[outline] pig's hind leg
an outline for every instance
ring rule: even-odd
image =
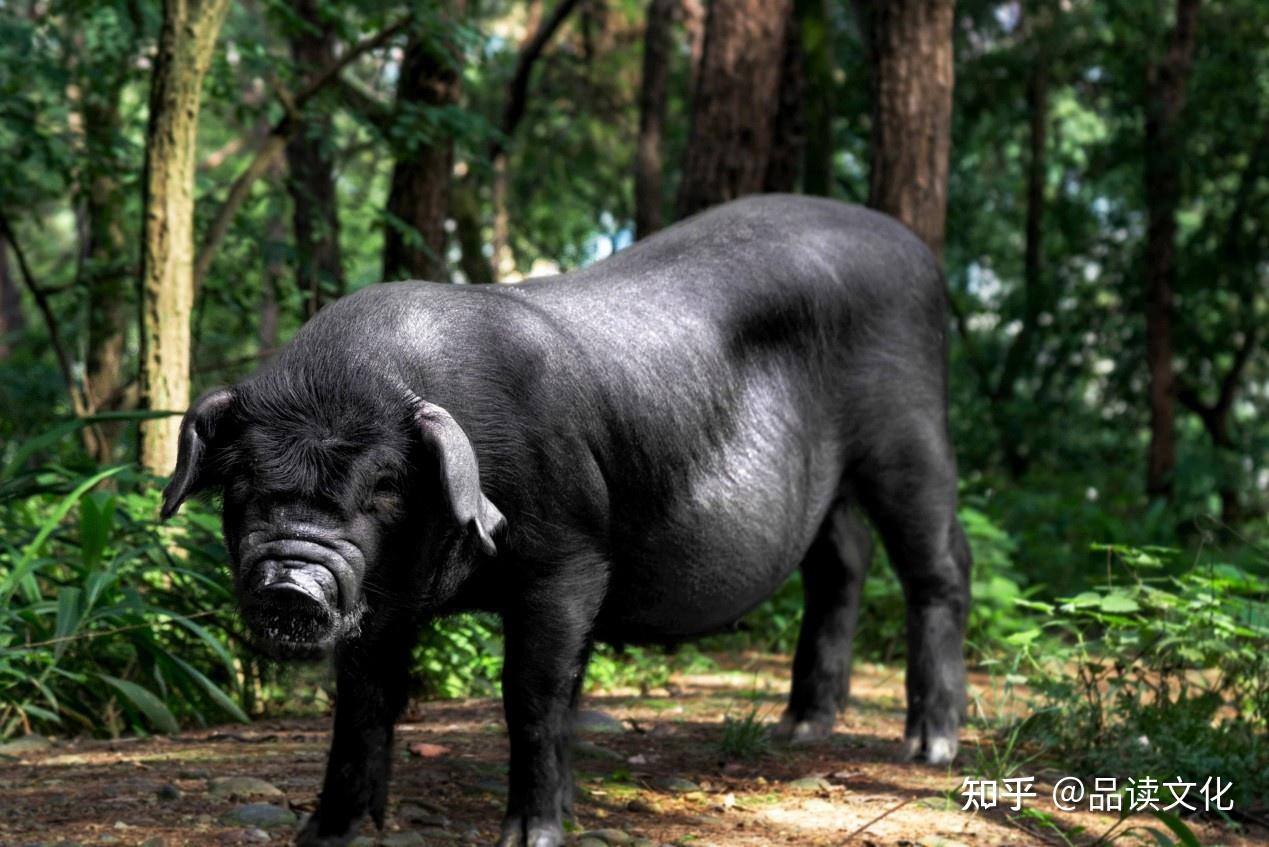
[[[904,747],[906,757],[941,765],[956,757],[958,732],[965,701],[964,635],[970,599],[969,582],[971,561],[968,544],[956,514],[957,486],[954,457],[944,427],[923,420],[897,418],[868,464],[858,488],[905,591],[907,626],[907,712]]]
[[[775,732],[777,738],[795,743],[813,742],[829,736],[838,713],[846,707],[854,638],[864,580],[872,555],[872,537],[857,508],[847,499],[841,499],[833,505],[800,566],[804,592],[804,612],[794,660],[792,689],[788,705]]]

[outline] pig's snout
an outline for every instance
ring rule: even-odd
[[[282,537],[262,532],[247,536],[237,576],[243,616],[264,650],[284,654],[299,649],[312,650],[325,649],[355,622],[362,562],[357,549],[347,542],[309,537]]]

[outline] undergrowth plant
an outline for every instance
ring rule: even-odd
[[[1105,581],[1094,588],[1054,602],[1021,601],[1039,615],[1040,623],[1006,639],[1026,658],[1028,685],[1036,696],[1032,719],[1004,726],[1070,772],[1087,775],[1188,780],[1200,785],[1210,776],[1234,783],[1229,795],[1237,807],[1258,808],[1269,794],[1269,579],[1227,564],[1207,561],[1177,573],[1174,550],[1107,545],[1097,548],[1108,557]]]

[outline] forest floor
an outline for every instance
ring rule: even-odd
[[[578,830],[569,839],[583,847],[660,844],[817,847],[856,844],[866,847],[954,847],[1069,843],[1055,832],[1005,810],[961,811],[963,769],[976,761],[977,734],[967,729],[956,768],[910,766],[897,761],[902,722],[902,670],[861,664],[853,677],[852,705],[830,742],[807,748],[768,747],[750,759],[730,760],[721,752],[725,717],[742,720],[756,707],[761,720],[778,718],[787,685],[787,658],[754,654],[716,657],[719,671],[676,674],[663,692],[610,691],[586,697],[587,723],[576,757]],[[260,721],[147,739],[57,740],[0,756],[0,847],[116,845],[120,847],[289,843],[296,819],[314,807],[329,738],[327,719]],[[414,703],[398,728],[395,772],[387,828],[356,843],[394,847],[494,842],[505,794],[507,747],[500,702],[492,699]],[[1113,814],[1055,812],[1050,795],[1056,772],[1027,773],[1025,766],[1016,776],[1036,775],[1037,796],[1027,807],[1050,813],[1078,843],[1089,844],[1116,823]],[[1213,822],[1189,822],[1203,844],[1238,846],[1269,843],[1269,830],[1256,827],[1237,832]],[[991,679],[976,676],[971,683],[989,699]],[[1164,827],[1152,818],[1140,817],[1128,823]],[[1115,843],[1156,843],[1145,835]]]

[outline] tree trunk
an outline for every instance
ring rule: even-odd
[[[834,81],[827,0],[795,0],[795,8],[802,47],[805,84],[804,108],[805,112],[805,149],[802,178],[803,190],[808,194],[830,196],[832,192],[834,147],[832,126]]]
[[[408,278],[448,281],[445,222],[449,210],[453,161],[453,138],[446,132],[437,132],[429,139],[412,138],[410,146],[398,151],[387,204],[383,260],[384,280]],[[458,103],[461,88],[461,78],[456,49],[450,45],[439,46],[435,37],[421,37],[414,35],[406,47],[397,89],[398,112],[402,114],[421,109],[432,109]],[[462,15],[460,8],[452,14]]]
[[[868,51],[873,95],[870,184],[868,205],[898,218],[924,240],[937,257],[943,253],[953,88],[953,0],[855,0]]]
[[[678,215],[682,218],[708,207],[764,189],[775,134],[780,91],[787,42],[785,33],[791,18],[792,0],[715,0],[709,6],[706,19],[703,53],[693,98],[691,128],[677,202]]]
[[[1147,68],[1144,149],[1145,198],[1148,218],[1145,263],[1145,301],[1147,364],[1149,376],[1150,434],[1147,468],[1147,496],[1172,499],[1176,448],[1174,346],[1172,328],[1173,295],[1176,276],[1176,213],[1180,196],[1180,173],[1183,165],[1180,115],[1184,105],[1185,87],[1193,60],[1199,0],[1177,0],[1175,25],[1170,34],[1168,47],[1162,61],[1152,61]]]
[[[1029,118],[1029,154],[1027,168],[1023,293],[1024,299],[1021,327],[1009,348],[992,394],[992,407],[1000,407],[1012,401],[1025,364],[1032,359],[1032,351],[1040,315],[1052,300],[1044,286],[1043,274],[1045,195],[1047,163],[1050,58],[1047,46],[1055,31],[1047,22],[1047,10],[1036,9],[1028,12],[1031,47],[1030,66],[1026,83],[1026,100]],[[998,424],[1006,467],[1015,479],[1025,474],[1028,463],[1025,448],[1006,420]]]
[[[9,253],[8,244],[0,239],[0,360],[6,358],[10,351],[10,338],[17,338],[25,331],[25,318],[21,306],[19,284],[13,275],[9,262]]]
[[[190,321],[193,293],[193,225],[196,140],[201,88],[230,0],[165,0],[157,55],[152,76],[146,146],[141,292],[141,401],[144,409],[182,411],[190,400]],[[171,416],[141,422],[140,465],[155,475],[168,473],[175,463],[179,417]]]
[[[307,108],[300,116],[285,151],[289,174],[287,189],[292,199],[296,265],[296,285],[306,296],[306,315],[310,317],[327,301],[343,294],[345,285],[339,237],[340,230],[334,170],[330,147],[333,130],[329,112]],[[317,0],[300,0],[294,10],[304,26],[289,39],[292,58],[307,86],[314,76],[335,62],[335,39],[328,22],[323,20]]]
[[[451,195],[451,214],[455,222],[455,233],[460,249],[460,268],[466,281],[473,284],[488,284],[496,282],[492,262],[484,253],[484,241],[478,185],[469,170],[466,176],[455,182]]]
[[[806,147],[804,54],[800,24],[791,8],[784,29],[784,50],[781,61],[776,112],[773,120],[772,133],[762,191],[769,192],[794,192],[799,184]]]
[[[128,278],[129,250],[123,220],[126,195],[119,183],[114,151],[118,147],[120,98],[124,79],[122,73],[105,78],[84,78],[83,121],[87,167],[85,207],[88,235],[82,270],[88,297],[85,391],[90,412],[107,411],[124,383],[123,366],[126,334],[131,314],[128,303],[131,286]],[[84,429],[85,446],[96,462],[103,464],[111,461],[120,429],[119,424],[100,424]]]
[[[672,44],[673,15],[679,0],[650,0],[647,10],[641,85],[639,97],[639,129],[635,181],[635,238],[641,239],[663,227],[663,145],[667,90]]]

